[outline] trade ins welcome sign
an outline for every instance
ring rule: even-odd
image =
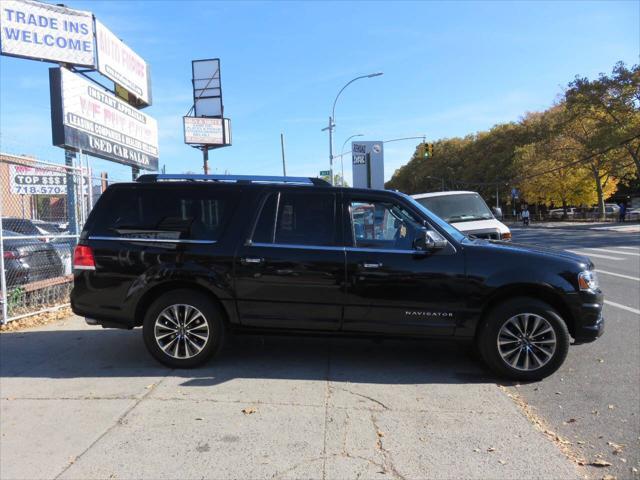
[[[94,38],[94,24],[91,12],[68,9],[64,7],[26,0],[3,0],[0,4],[0,50],[1,54],[93,67],[95,63]]]

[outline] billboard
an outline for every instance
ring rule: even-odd
[[[184,133],[184,140],[186,144],[211,145],[231,145],[230,119],[200,117],[183,117]]]
[[[97,65],[98,72],[109,78],[135,96],[146,106],[151,105],[151,90],[149,68],[145,61],[100,22],[96,19],[95,24],[96,35]]]
[[[95,67],[94,32],[92,13],[29,0],[2,0],[0,11],[0,54],[91,67]]]
[[[112,94],[64,68],[53,68],[49,69],[53,145],[78,150],[105,159],[148,170],[158,170],[158,132],[156,120],[132,107]]]
[[[207,59],[205,60],[196,60],[192,61],[192,78],[194,102],[195,117],[223,117],[224,111],[222,100],[220,69],[220,59]]]
[[[51,167],[44,168],[22,165],[9,165],[9,174],[10,192],[14,194],[27,195],[67,195],[67,179],[68,175],[66,169]],[[82,177],[85,194],[87,190],[87,179],[84,175]]]
[[[384,189],[384,150],[382,141],[367,141],[365,142],[352,142],[352,162],[353,188],[365,188]]]

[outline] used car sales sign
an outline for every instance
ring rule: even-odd
[[[158,130],[156,120],[132,107],[123,101],[89,81],[63,68],[51,68],[50,75],[52,129],[53,145],[83,151],[92,155],[143,169],[154,171],[158,169]]]

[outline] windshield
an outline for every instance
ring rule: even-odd
[[[426,216],[428,220],[438,226],[448,234],[455,240],[459,242],[463,241],[466,237],[465,235],[442,219],[436,214],[432,211],[420,203],[410,196],[400,192],[396,192],[409,201],[420,211]]]
[[[421,204],[447,222],[451,223],[493,219],[494,217],[492,213],[480,195],[476,193],[470,193],[468,194],[459,194],[445,195],[416,199],[417,202]]]

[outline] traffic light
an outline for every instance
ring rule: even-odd
[[[433,143],[422,143],[419,148],[420,155],[424,158],[432,158],[433,154]]]

